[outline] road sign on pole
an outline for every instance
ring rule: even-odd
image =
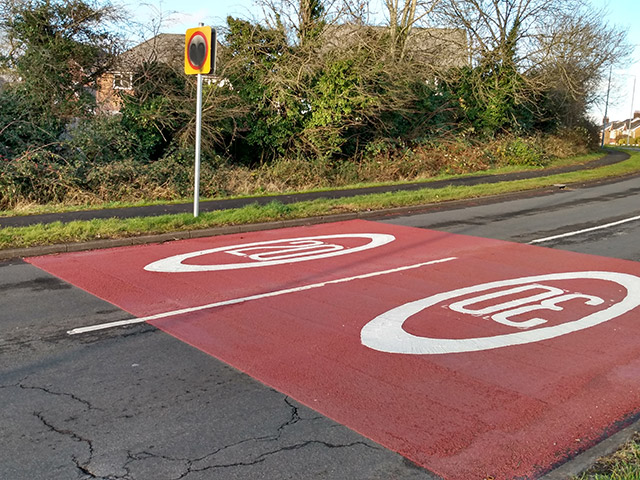
[[[197,77],[196,133],[195,148],[194,201],[194,218],[199,215],[200,158],[201,130],[202,108],[202,86],[203,82],[202,75],[210,73],[215,70],[215,63],[217,40],[216,31],[209,26],[205,26],[201,23],[197,28],[187,29],[185,36],[185,73],[190,75],[195,74]]]
[[[212,72],[212,65],[215,65],[216,36],[215,31],[209,26],[201,26],[196,28],[188,29],[185,36],[185,74],[207,74]]]

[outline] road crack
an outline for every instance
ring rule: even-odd
[[[41,391],[47,394],[57,396],[68,398],[72,399],[72,400],[85,406],[89,410],[100,410],[102,409],[93,406],[90,402],[70,393],[53,391],[49,388],[37,386],[25,386],[21,381],[17,386],[24,390],[34,390]]]
[[[88,467],[91,463],[94,453],[94,448],[91,440],[82,436],[71,430],[57,427],[54,424],[47,420],[42,412],[34,412],[33,414],[49,431],[69,438],[75,442],[85,444],[88,450],[88,460],[83,463],[77,456],[73,455],[72,460],[77,469],[84,475],[88,475],[92,478],[100,478],[91,472]]]

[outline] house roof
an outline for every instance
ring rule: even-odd
[[[407,54],[416,60],[428,64],[449,67],[458,67],[467,65],[469,61],[467,36],[464,30],[448,28],[423,28],[413,27],[407,41],[406,48]],[[352,46],[372,38],[379,39],[388,31],[388,27],[382,26],[365,26],[353,24],[334,24],[326,27],[322,34],[325,40],[324,52],[336,49]]]
[[[614,121],[609,124],[608,128],[611,130],[619,130],[624,129],[626,128],[628,124],[628,120],[623,120],[625,121]]]
[[[630,127],[630,131],[634,131],[640,128],[640,118],[636,118],[632,119],[630,124],[628,119],[620,121],[613,121],[606,124],[605,130],[610,131],[618,131],[622,132],[626,131]]]
[[[630,127],[630,129],[633,130],[640,128],[640,118],[636,118],[631,122]]]
[[[184,50],[185,34],[160,34],[135,46],[121,54],[117,59],[115,69],[123,71],[130,71],[146,62],[157,61],[178,67],[184,63]]]

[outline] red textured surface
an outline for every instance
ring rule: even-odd
[[[640,276],[639,263],[583,255],[510,243],[361,221],[334,224],[27,259],[33,264],[128,311],[141,316],[378,271],[454,256],[458,260],[400,272],[153,321],[153,325],[216,357],[450,480],[535,478],[598,440],[640,410],[640,308],[594,327],[540,342],[477,352],[436,355],[389,354],[371,349],[360,344],[360,330],[373,318],[397,306],[442,292],[499,280],[554,273],[593,270],[619,272]],[[337,257],[252,269],[192,273],[157,273],[142,270],[148,263],[176,254],[248,242],[349,232],[394,234],[396,241],[375,249]],[[405,329],[419,336],[462,338],[499,335],[513,331],[512,327],[438,307],[407,320]],[[575,291],[594,293],[614,305],[622,296],[621,289],[599,280],[575,280]],[[572,302],[563,312],[546,315],[553,324],[584,314],[582,302]]]

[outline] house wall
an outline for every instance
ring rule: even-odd
[[[114,114],[119,112],[123,102],[119,96],[118,91],[113,89],[114,73],[110,72],[102,76],[98,81],[98,87],[96,93],[96,102],[98,106],[98,111],[101,113]]]

